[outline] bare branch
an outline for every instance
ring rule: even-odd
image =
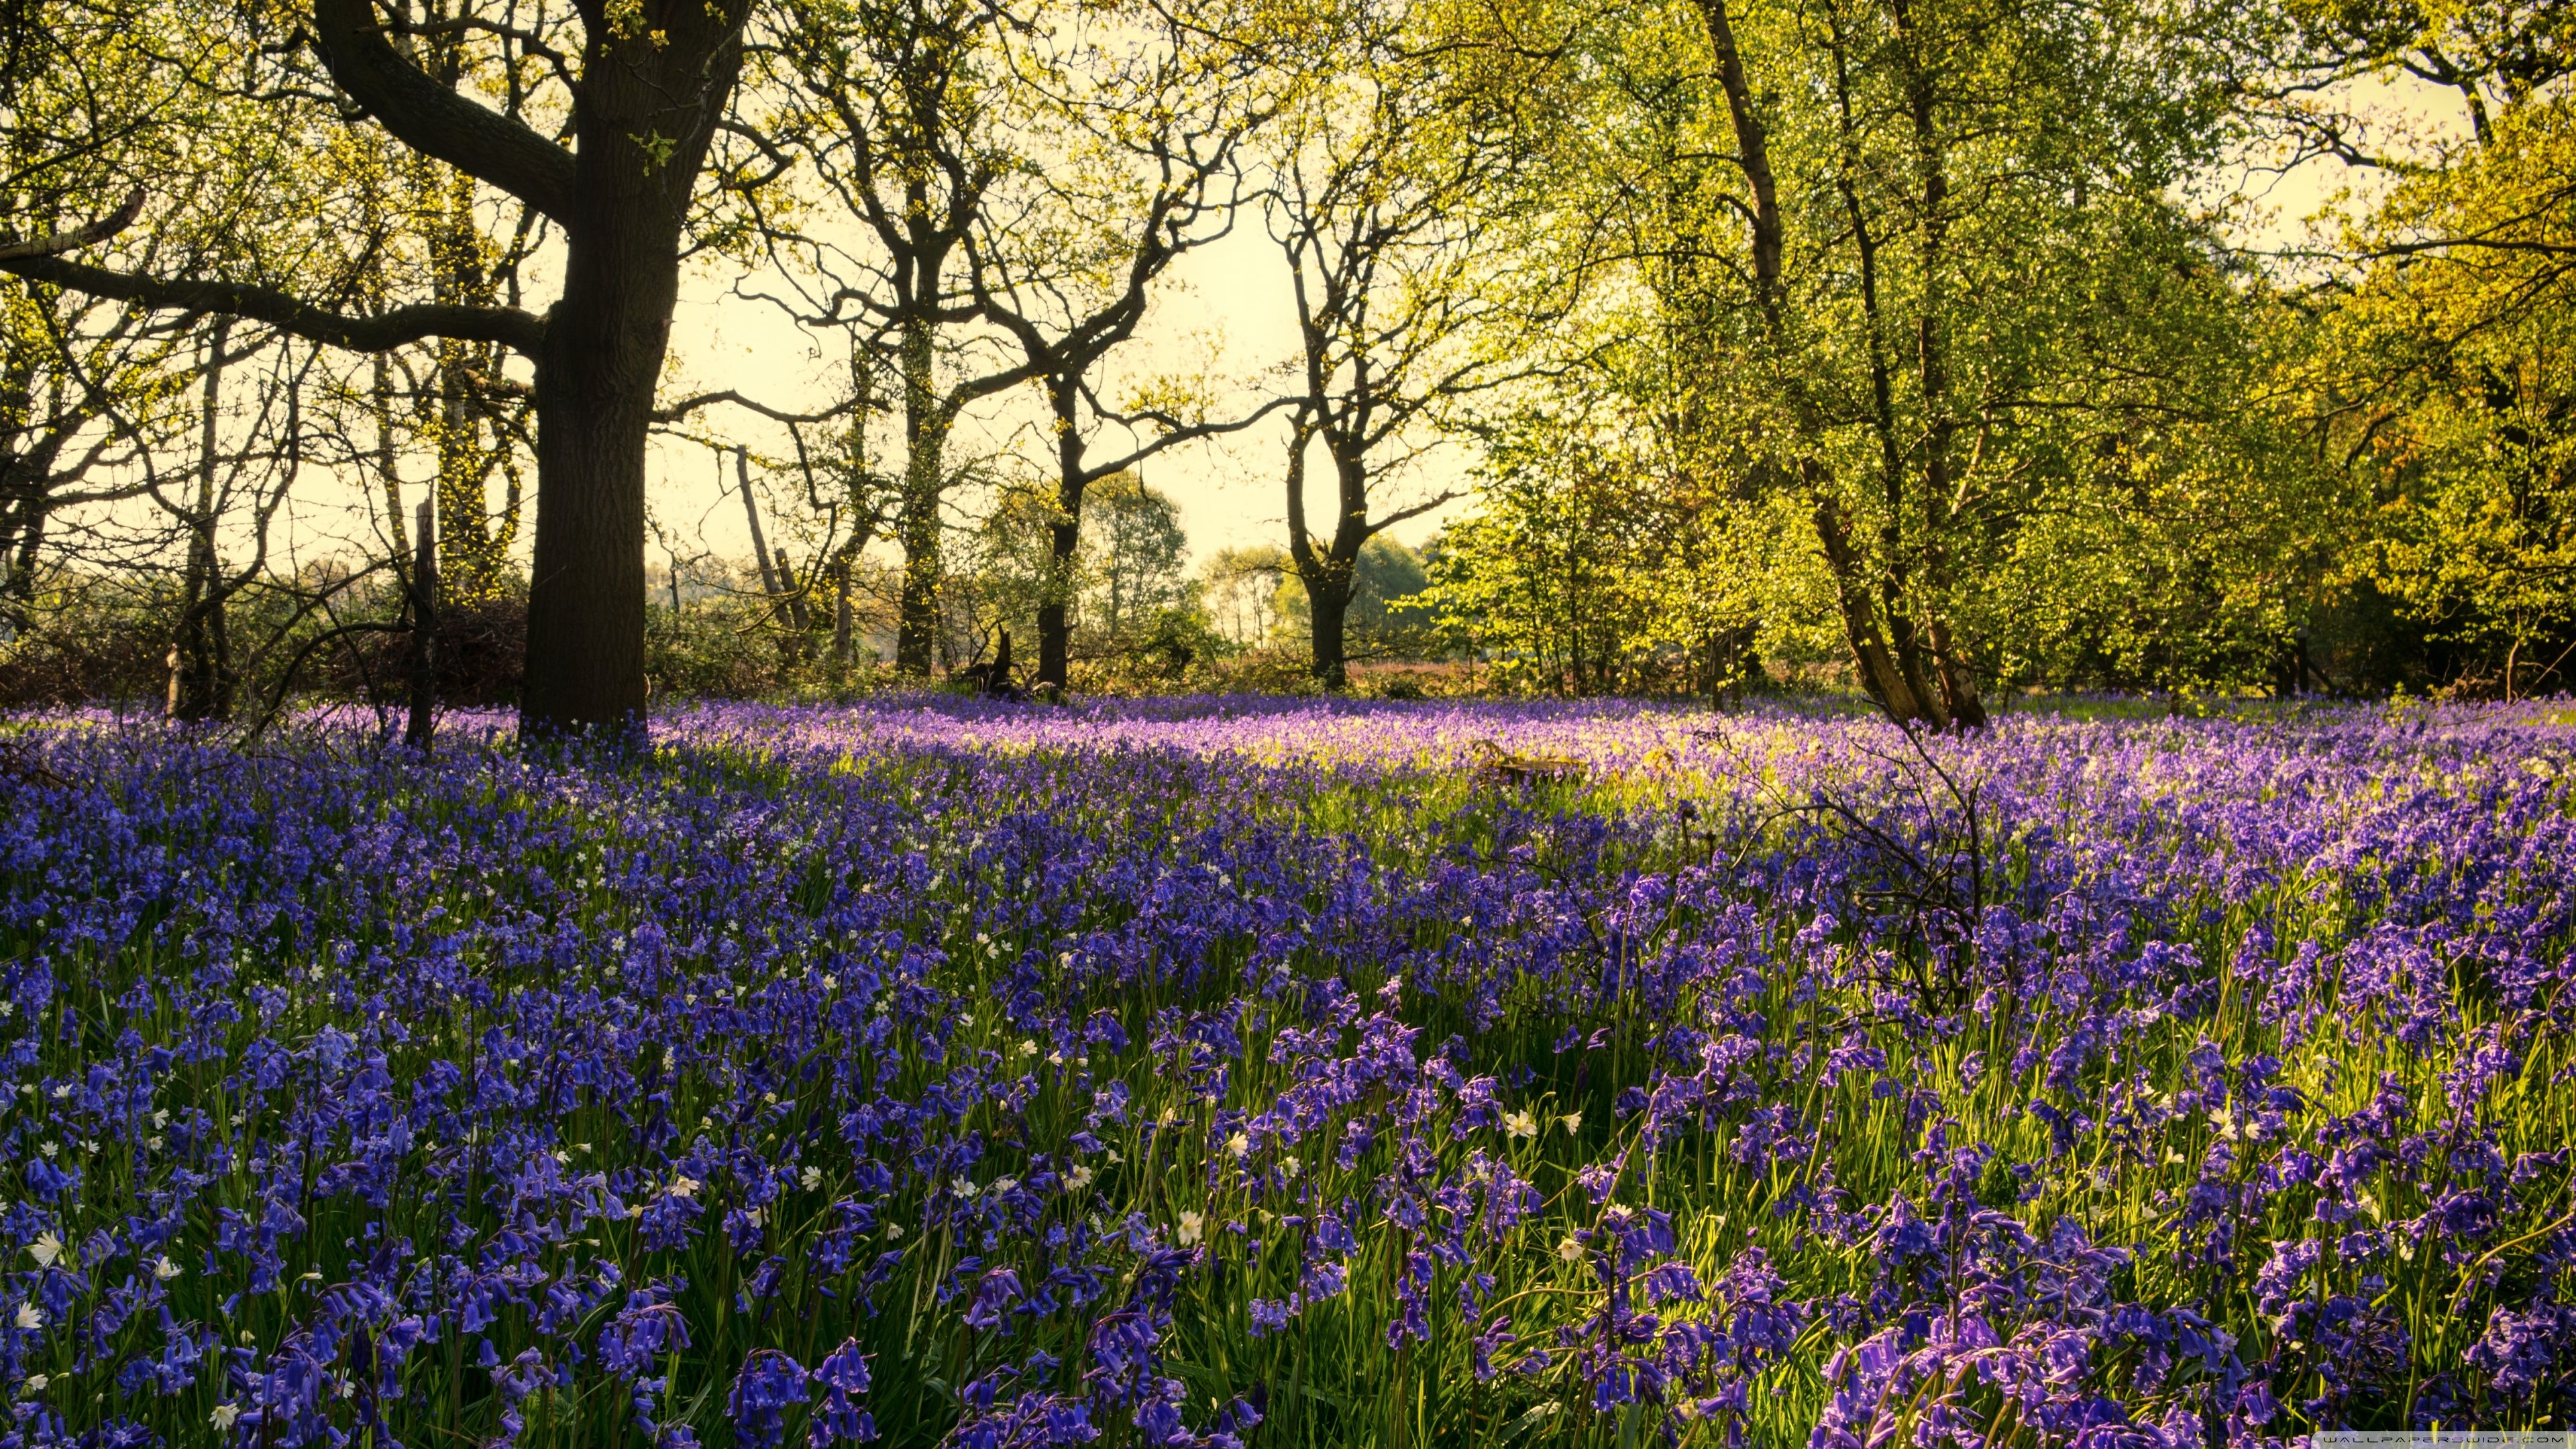
[[[44,256],[0,259],[0,268],[31,279],[161,310],[241,317],[314,342],[365,352],[385,351],[431,338],[492,342],[534,356],[542,345],[544,323],[537,316],[511,307],[429,304],[401,307],[376,316],[354,316],[323,308],[278,289],[253,284],[146,277]]]

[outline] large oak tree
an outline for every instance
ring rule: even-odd
[[[378,128],[408,150],[446,164],[533,214],[560,239],[561,290],[544,313],[485,300],[371,301],[351,275],[243,274],[215,259],[175,271],[78,259],[126,231],[135,211],[0,244],[0,268],[55,286],[174,312],[236,316],[333,347],[380,352],[432,339],[500,345],[527,360],[537,424],[538,510],[521,723],[533,735],[633,728],[644,710],[644,493],[646,449],[697,179],[737,86],[749,0],[576,0],[570,16],[529,9],[418,14],[367,0],[314,0],[283,18],[288,34],[263,33],[279,17],[245,9],[205,55],[167,60],[173,94],[194,88],[310,115],[316,99],[336,99],[346,124]],[[492,47],[497,107],[421,68],[407,52],[430,40],[462,33]],[[312,138],[312,165],[332,165],[327,133]],[[90,140],[74,131],[60,141],[76,149]]]

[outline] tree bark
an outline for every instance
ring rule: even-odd
[[[1058,479],[1057,514],[1049,523],[1049,554],[1037,618],[1039,654],[1036,685],[1061,691],[1069,687],[1070,636],[1081,511],[1089,479],[1084,460],[1085,445],[1078,428],[1077,399],[1072,378],[1059,375],[1049,379],[1050,400],[1058,433]]]
[[[1350,590],[1347,574],[1337,581],[1328,574],[1320,579],[1307,581],[1312,635],[1313,667],[1316,679],[1326,690],[1338,692],[1348,687],[1347,658],[1347,618]]]
[[[780,614],[788,628],[783,652],[791,663],[802,658],[811,622],[788,567],[787,556],[782,550],[774,556],[766,543],[748,470],[747,448],[736,447],[737,480],[765,599],[775,614]]]
[[[170,657],[167,711],[172,719],[195,722],[227,719],[233,700],[225,589],[217,549],[220,400],[230,319],[218,316],[211,329],[201,402],[200,455],[194,502],[186,521],[188,539],[179,616]]]
[[[418,508],[415,551],[409,583],[412,606],[412,652],[406,742],[412,748],[425,751],[431,746],[434,726],[440,582],[437,555],[438,529],[433,501],[424,499]]]
[[[853,643],[853,617],[851,601],[851,552],[845,551],[832,565],[831,574],[834,590],[834,626],[832,646],[832,682],[836,688],[845,685],[852,665]]]
[[[1935,119],[1936,98],[1927,46],[1908,0],[1888,0],[1900,41],[1920,191],[1922,294],[1916,329],[1919,388],[1925,416],[1924,456],[1925,562],[1931,604],[1926,631],[1946,723],[1978,729],[1988,722],[1972,676],[1953,641],[1941,606],[1949,582],[1948,535],[1955,516],[1951,455],[1957,424],[1951,404],[1943,319],[1949,191],[1945,151]]]
[[[271,286],[204,279],[162,279],[71,262],[58,255],[0,251],[0,266],[24,276],[158,309],[252,318],[314,342],[376,352],[432,338],[502,343],[534,360],[539,513],[520,713],[522,737],[640,733],[644,706],[644,458],[678,279],[679,246],[697,176],[738,77],[748,0],[645,0],[635,17],[591,9],[570,111],[573,149],[425,74],[393,46],[373,0],[313,0],[311,33],[334,78],[361,112],[402,144],[514,196],[560,227],[564,242],[562,293],[543,320],[515,307],[432,302],[364,316],[335,311]],[[106,239],[136,210],[129,207],[62,248]]]
[[[8,571],[5,580],[0,580],[0,638],[14,638],[29,628],[35,578],[48,511],[43,498],[31,497],[23,502],[7,557],[0,559]]]
[[[907,452],[898,528],[904,571],[898,608],[896,662],[899,673],[922,679],[931,673],[938,635],[937,602],[941,571],[941,498],[944,488],[945,405],[935,390],[933,336],[927,321],[911,320],[904,325],[900,346]]]
[[[682,0],[651,8],[653,29],[625,35],[611,22],[591,34],[573,116],[578,144],[563,228],[566,242],[563,289],[545,324],[536,377],[539,495],[521,717],[523,735],[640,734],[645,706],[645,456],[678,284],[681,240],[694,182],[738,76],[745,0]]]
[[[1308,597],[1311,665],[1314,678],[1329,692],[1347,688],[1346,623],[1350,581],[1350,566],[1340,558],[1342,538],[1349,530],[1348,508],[1342,508],[1334,539],[1320,549],[1309,529],[1305,496],[1306,452],[1317,431],[1315,425],[1302,416],[1292,428],[1286,479],[1287,513],[1291,560]],[[1336,459],[1338,493],[1346,495],[1349,483]]]

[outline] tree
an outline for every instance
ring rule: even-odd
[[[1183,567],[1187,544],[1175,501],[1144,483],[1139,473],[1131,470],[1100,480],[1093,499],[1099,523],[1085,542],[1085,612],[1104,652],[1131,649],[1165,612],[1184,605],[1190,593]]]
[[[2314,144],[2398,175],[2375,210],[2351,220],[2338,241],[2349,291],[2316,333],[2323,343],[2299,370],[2324,419],[2330,455],[2350,467],[2376,507],[2372,535],[2352,560],[2351,582],[2385,596],[2451,658],[2435,683],[2508,697],[2567,684],[2576,650],[2576,304],[2576,104],[2565,88],[2576,72],[2576,32],[2550,7],[2401,5],[2302,12],[2312,67],[2339,78],[2403,72],[2457,96],[2468,134],[2416,154],[2383,155],[2358,148],[2359,127],[2332,113],[2294,115]]]
[[[1289,624],[1279,598],[1295,567],[1284,549],[1272,544],[1248,547],[1220,549],[1206,559],[1200,570],[1200,594],[1213,626],[1228,643],[1239,650],[1260,647]]]
[[[927,675],[937,648],[945,502],[956,476],[948,455],[950,438],[966,408],[1029,381],[1035,370],[1026,362],[973,351],[959,333],[983,316],[982,297],[964,269],[996,187],[1013,168],[994,68],[1006,16],[989,0],[801,0],[789,7],[772,80],[793,95],[777,118],[775,150],[793,161],[859,230],[856,238],[764,214],[757,224],[793,295],[771,298],[808,326],[849,330],[895,379],[905,457],[893,527],[904,558],[896,653],[899,671]]]
[[[0,249],[0,266],[37,281],[164,310],[232,315],[333,347],[379,352],[432,339],[509,348],[530,363],[537,432],[538,517],[521,722],[529,734],[635,727],[643,712],[644,455],[677,287],[682,244],[703,163],[733,96],[750,0],[580,0],[571,18],[544,16],[536,30],[470,8],[431,23],[385,12],[371,0],[313,0],[282,35],[268,32],[257,12],[242,12],[203,68],[178,78],[180,88],[253,94],[283,114],[324,84],[336,88],[355,113],[412,152],[452,167],[530,211],[562,239],[562,290],[545,314],[495,302],[437,299],[375,304],[324,277],[230,276],[218,260],[168,276],[142,265],[105,266],[68,259],[125,228],[94,227]],[[470,86],[441,84],[395,45],[455,31],[490,47]],[[216,62],[229,54],[273,56],[277,71],[242,84]],[[569,150],[530,122],[558,114]],[[499,110],[468,91],[499,91]]]
[[[1698,0],[1741,182],[1730,206],[1742,218],[1745,327],[1733,343],[1774,398],[1751,462],[1762,493],[1791,492],[1806,509],[1860,682],[1892,718],[1941,725],[1982,723],[1979,677],[1997,664],[1991,642],[1970,637],[1971,596],[2010,561],[2016,524],[2038,503],[2033,485],[2092,468],[2074,435],[2090,426],[2098,456],[2114,456],[2175,399],[2183,356],[2212,339],[2129,326],[2117,303],[2156,298],[2154,268],[2215,273],[2216,255],[2169,196],[2225,134],[2226,54],[2195,30],[2221,11],[2151,15],[2126,5],[1919,7],[1910,0],[1809,0],[1758,16],[1738,0]]]
[[[13,279],[0,283],[0,639],[14,638],[29,629],[49,546],[58,553],[66,549],[58,521],[80,518],[87,510],[140,497],[149,490],[151,452],[169,442],[185,411],[177,395],[183,375],[176,363],[177,338],[151,331],[137,311]]]
[[[1231,186],[1240,147],[1275,113],[1276,101],[1254,62],[1262,51],[1228,40],[1230,17],[1200,8],[1113,13],[1110,35],[1126,53],[1117,57],[1096,30],[1026,69],[1051,125],[1045,142],[1067,158],[1042,170],[1041,212],[1015,212],[1010,228],[988,226],[974,242],[974,281],[986,314],[1013,338],[1047,398],[1057,477],[1045,595],[1037,613],[1040,685],[1066,686],[1084,503],[1088,490],[1180,444],[1249,428],[1285,402],[1279,398],[1236,419],[1216,419],[1184,386],[1155,386],[1119,409],[1103,405],[1096,373],[1136,333],[1156,286],[1184,255],[1230,232],[1238,202]],[[1091,452],[1108,426],[1135,431],[1141,423],[1154,431],[1103,460]]]
[[[1533,233],[1514,230],[1509,178],[1522,154],[1527,113],[1499,100],[1546,64],[1516,64],[1516,51],[1475,34],[1435,35],[1445,16],[1396,5],[1362,5],[1329,48],[1346,62],[1317,86],[1284,129],[1271,170],[1269,227],[1288,264],[1301,342],[1285,481],[1290,552],[1309,601],[1314,675],[1329,690],[1347,685],[1346,631],[1356,565],[1364,545],[1386,529],[1451,501],[1449,490],[1381,511],[1383,484],[1432,445],[1431,432],[1469,402],[1542,371],[1550,360],[1525,344],[1565,312],[1564,268],[1550,267]],[[1310,446],[1329,472],[1332,506],[1328,530],[1312,527],[1307,488]]]

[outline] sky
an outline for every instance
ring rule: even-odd
[[[1207,373],[1229,379],[1245,413],[1264,400],[1263,374],[1299,355],[1288,263],[1254,216],[1247,213],[1229,234],[1178,259],[1134,340],[1111,360],[1130,379],[1159,372]],[[818,407],[833,401],[839,381],[811,335],[787,322],[773,307],[732,296],[727,276],[699,274],[685,280],[663,390],[666,398],[731,387],[782,411]],[[1239,435],[1171,450],[1144,464],[1145,480],[1178,503],[1195,558],[1226,548],[1286,543],[1284,480],[1287,422],[1278,415]],[[665,439],[654,449],[647,495],[663,526],[695,530],[719,556],[748,557],[747,529],[728,465],[723,471],[702,443]],[[989,451],[1030,437],[1039,420],[1039,397],[1031,388],[977,408],[959,428],[968,448]],[[1443,490],[1468,488],[1470,459],[1457,445],[1441,444],[1391,484],[1381,511]],[[741,434],[757,452],[764,423],[737,408],[707,418],[705,432]],[[1464,505],[1456,502],[1392,529],[1393,536],[1418,546]],[[1309,477],[1312,505],[1324,506],[1324,478]],[[1116,444],[1105,440],[1097,452],[1110,455]]]

